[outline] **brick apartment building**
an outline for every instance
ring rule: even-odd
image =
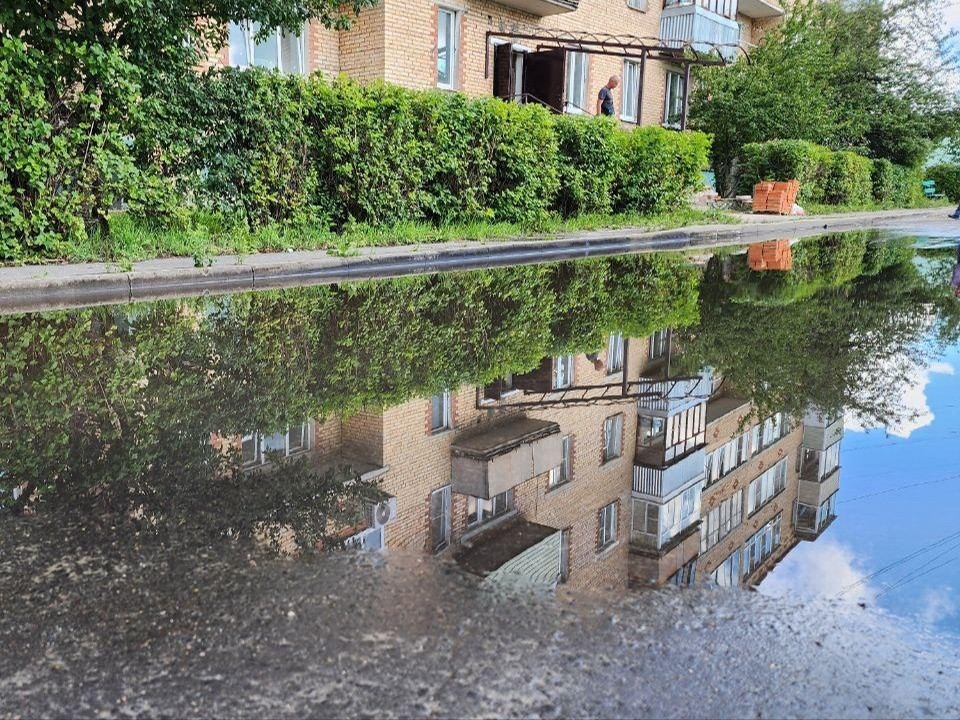
[[[683,115],[689,67],[683,49],[705,52],[717,47],[727,59],[748,49],[784,12],[774,0],[485,0],[381,0],[376,7],[362,11],[349,30],[335,31],[311,23],[299,37],[278,33],[256,43],[257,27],[245,23],[230,25],[228,44],[214,61],[241,67],[257,65],[301,73],[344,74],[363,82],[380,79],[418,90],[431,88],[545,103],[559,112],[595,113],[598,90],[615,73],[624,80],[615,92],[617,114],[624,123],[680,125]]]
[[[378,411],[309,424],[264,438],[253,434],[243,439],[245,462],[252,467],[264,462],[267,449],[289,454],[310,450],[324,464],[350,467],[358,476],[379,479],[390,500],[374,508],[367,525],[350,529],[352,544],[372,549],[403,549],[455,558],[465,569],[483,577],[507,576],[552,586],[560,579],[576,587],[612,587],[681,584],[710,579],[721,585],[755,584],[801,539],[815,540],[834,518],[842,424],[809,412],[802,422],[778,414],[748,426],[751,404],[733,394],[707,371],[690,378],[670,374],[671,336],[667,330],[641,340],[612,336],[602,353],[546,358],[536,370],[483,387],[466,386]]]

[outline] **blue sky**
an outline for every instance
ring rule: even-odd
[[[960,461],[960,345],[911,377],[908,389],[890,389],[902,393],[903,401],[919,413],[916,420],[896,427],[866,430],[848,422],[841,453],[841,484],[836,521],[815,543],[802,542],[766,580],[760,590],[766,593],[835,597],[848,587],[844,599],[877,606],[896,615],[909,616],[937,631],[960,635]],[[883,572],[884,567],[920,551],[916,556]],[[952,534],[957,536],[944,542]]]

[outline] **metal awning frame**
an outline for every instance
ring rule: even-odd
[[[665,41],[656,37],[583,32],[544,28],[520,28],[507,30],[486,31],[485,56],[485,78],[490,78],[490,51],[492,39],[509,40],[521,40],[537,43],[537,50],[555,48],[587,53],[636,59],[659,60],[688,67],[692,65],[719,66],[729,64],[720,50],[732,48],[749,62],[749,54],[742,44],[722,44],[686,41]],[[712,52],[703,53],[693,46],[710,46]]]

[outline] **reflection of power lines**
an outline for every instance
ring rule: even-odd
[[[860,446],[852,448],[844,448],[844,454],[859,451],[886,447],[937,441],[945,439],[953,438],[960,434],[960,431],[955,430],[943,435],[927,438],[908,439]]]
[[[870,493],[843,500],[839,500],[838,504],[856,501],[915,487],[941,483],[956,479],[960,479],[960,473],[932,480],[909,484]]]
[[[960,547],[960,541],[900,578],[894,584],[887,587],[875,596],[875,600],[915,580],[939,569],[960,559],[960,554],[957,554],[945,561],[937,564],[930,567],[932,563],[956,550]]]
[[[960,547],[960,529],[946,536],[930,543],[907,555],[886,565],[844,588],[838,593],[837,598],[842,597],[852,590],[881,575],[927,552],[944,545],[951,545],[947,550],[931,559],[932,561],[953,550]],[[888,592],[901,584],[902,579],[882,592]],[[920,569],[929,564],[929,562],[919,568]]]

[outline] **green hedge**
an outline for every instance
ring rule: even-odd
[[[927,169],[925,173],[926,178],[935,181],[937,191],[943,193],[953,202],[960,202],[960,165],[944,163],[933,166]]]
[[[676,133],[659,128],[621,129],[608,119],[559,116],[538,105],[509,103],[492,98],[470,99],[460,94],[409,90],[379,82],[364,86],[342,77],[330,83],[319,76],[300,78],[257,70],[220,69],[198,76],[199,91],[177,93],[191,103],[192,135],[183,143],[183,124],[172,130],[185,150],[180,161],[165,167],[186,200],[204,209],[236,213],[252,226],[310,220],[338,228],[352,222],[383,226],[407,220],[443,224],[483,220],[534,223],[554,211],[566,216],[621,210],[656,212],[682,208],[699,182],[709,152],[709,136],[699,133]],[[153,132],[140,137],[141,153],[156,155],[167,143],[165,134]]]
[[[796,179],[800,182],[799,203],[863,206],[876,202],[906,206],[916,205],[923,201],[922,187],[919,175],[911,169],[896,165],[885,159],[872,160],[851,151],[834,151],[807,141],[783,140],[746,144],[739,155],[738,193],[750,194],[755,183],[761,180],[783,180]]]

